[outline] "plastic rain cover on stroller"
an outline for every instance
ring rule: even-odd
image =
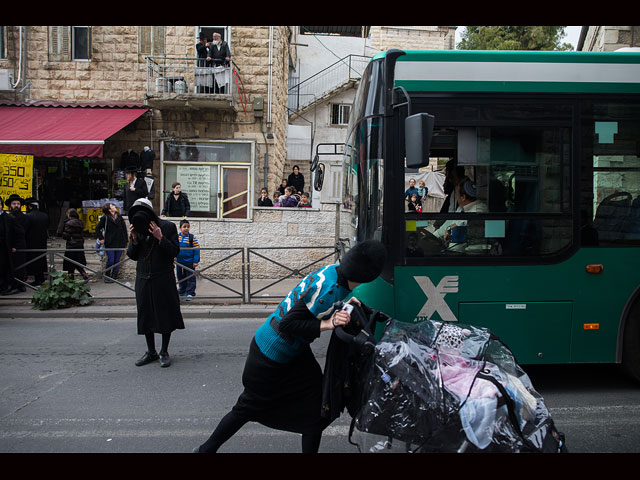
[[[511,351],[487,329],[464,325],[429,321],[411,324],[389,319],[385,331],[376,345],[367,369],[363,370],[361,407],[353,418],[349,441],[364,452],[565,452],[564,437],[556,429],[542,398],[533,387],[528,376],[516,362]]]

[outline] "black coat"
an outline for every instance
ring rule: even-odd
[[[137,328],[138,334],[154,333],[170,333],[176,329],[184,329],[184,325],[176,283],[173,260],[179,253],[178,233],[175,224],[169,221],[158,219],[157,224],[161,229],[163,237],[159,242],[152,237],[138,237],[137,243],[130,242],[126,253],[131,259],[137,261],[135,287],[137,310]]]
[[[160,215],[167,215],[171,217],[177,217],[188,216],[190,213],[190,203],[187,196],[184,192],[180,192],[177,201],[175,198],[173,192],[167,196],[164,207]]]
[[[13,217],[6,212],[0,214],[0,287],[5,287],[8,285],[2,285],[1,282],[8,282],[8,278],[13,275],[13,261],[11,249],[15,247],[15,221]]]
[[[47,214],[37,209],[33,209],[27,215],[26,245],[28,249],[46,249],[47,245],[49,218]],[[39,258],[27,266],[27,272],[30,274],[38,274],[47,271],[47,260],[46,255]],[[40,256],[45,252],[29,252],[27,255],[27,261]]]
[[[296,189],[298,194],[300,194],[304,192],[304,186],[305,182],[304,177],[300,172],[297,176],[293,173],[291,173],[288,178],[287,183],[288,186],[294,186]]]
[[[104,244],[105,248],[122,248],[126,247],[128,239],[128,234],[126,225],[124,219],[121,215],[117,214],[115,219],[109,214],[101,216],[96,227],[97,237],[100,240],[105,240]]]
[[[129,183],[126,184],[124,188],[124,203],[123,208],[126,213],[134,202],[140,198],[144,198],[148,195],[148,191],[147,184],[145,180],[136,178],[134,185],[135,190],[131,191],[129,187]]]
[[[209,49],[209,56],[212,60],[213,66],[227,64],[226,57],[231,58],[231,53],[228,45],[226,41],[222,41],[219,48],[211,42]]]

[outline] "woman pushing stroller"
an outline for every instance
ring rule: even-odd
[[[302,434],[302,453],[317,453],[319,448],[322,432],[331,422],[321,416],[322,390],[322,370],[309,346],[324,331],[347,325],[350,319],[349,314],[337,307],[358,285],[376,280],[383,268],[386,258],[385,247],[378,241],[365,241],[357,244],[347,252],[340,263],[326,266],[306,276],[287,296],[256,332],[252,340],[242,377],[244,389],[231,411],[224,416],[207,441],[194,449],[194,453],[214,453],[241,428],[250,421],[258,422],[270,428]],[[348,301],[359,304],[358,299],[352,298]]]

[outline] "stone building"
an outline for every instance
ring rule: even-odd
[[[290,173],[293,163],[299,164],[307,180],[305,189],[313,190],[309,164],[313,144],[308,137],[301,140],[305,148],[287,151],[293,114],[288,102],[294,77],[298,83],[315,74],[306,61],[300,31],[331,41],[344,39],[346,35],[358,39],[358,54],[365,59],[386,48],[453,48],[454,27],[309,27],[285,26],[0,26],[0,123],[12,125],[13,137],[6,137],[0,128],[0,154],[34,154],[33,190],[27,196],[43,196],[51,218],[51,232],[55,232],[63,212],[71,205],[95,213],[86,215],[89,233],[97,220],[95,209],[106,199],[121,199],[124,163],[132,151],[139,156],[148,148],[156,155],[151,170],[140,169],[153,189],[153,204],[159,212],[174,181],[179,180],[192,201],[191,230],[204,248],[273,246],[284,247],[278,258],[295,266],[309,263],[309,255],[292,254],[291,247],[332,246],[340,234],[337,196],[324,197],[309,210],[267,209],[256,206],[259,189],[265,185],[270,192]],[[324,128],[331,105],[338,105],[340,120],[330,140],[341,141],[358,78],[353,79],[340,97],[326,99],[297,115],[297,119],[314,109],[323,115],[303,122]],[[202,67],[197,58],[196,44],[202,31],[210,41],[216,31],[231,48],[231,62],[227,69]],[[318,71],[327,67],[316,61]],[[212,88],[224,85],[223,91]]]
[[[581,32],[577,48],[580,51],[598,51],[605,52],[628,48],[640,48],[640,26],[583,26]]]

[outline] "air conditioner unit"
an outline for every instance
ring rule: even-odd
[[[13,90],[12,86],[13,80],[13,73],[7,69],[0,69],[0,91]]]

